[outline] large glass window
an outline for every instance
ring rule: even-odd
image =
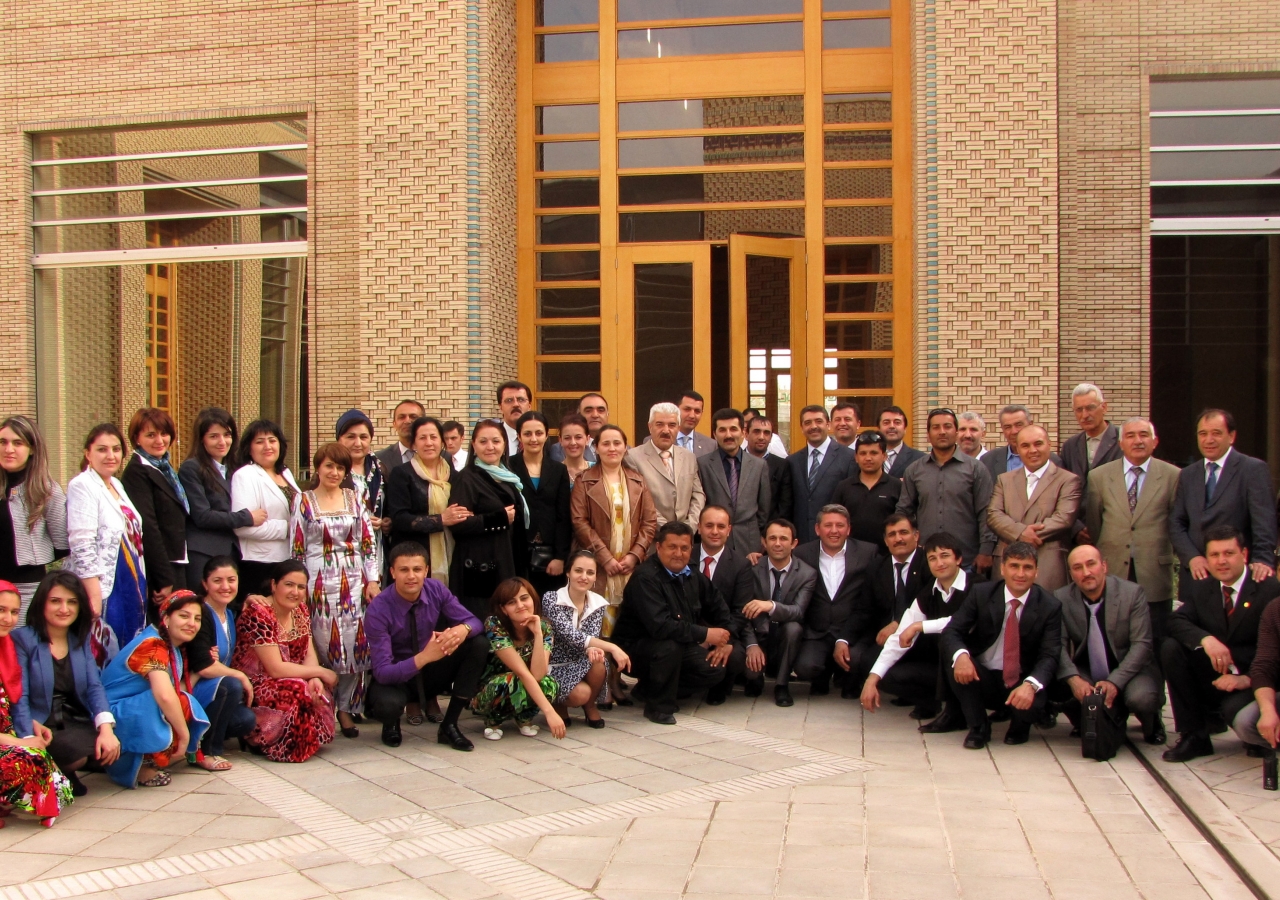
[[[618,32],[618,57],[623,59],[798,51],[803,50],[803,29],[801,23],[784,22],[735,25],[709,25],[705,26],[654,28],[622,31]]]

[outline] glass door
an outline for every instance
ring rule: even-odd
[[[807,336],[805,302],[806,260],[803,240],[734,235],[729,238],[730,281],[731,395],[734,408],[754,407],[761,410],[774,424],[774,428],[788,448],[794,449],[803,438],[792,419],[805,399],[807,372],[805,354]]]
[[[651,405],[665,401],[678,403],[681,392],[691,388],[710,398],[711,378],[710,245],[702,243],[623,246],[617,249],[616,327],[617,365],[614,421],[622,425],[635,445],[648,435],[648,415]],[[699,430],[707,431],[711,409],[707,410]]]

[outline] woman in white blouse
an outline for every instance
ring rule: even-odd
[[[268,518],[260,525],[235,528],[242,555],[240,571],[242,589],[248,593],[267,593],[264,588],[275,564],[291,558],[289,523],[299,495],[299,488],[284,461],[287,445],[283,432],[276,423],[261,419],[249,424],[244,432],[239,449],[239,466],[231,478],[231,509],[265,510]]]
[[[67,568],[81,576],[95,617],[92,635],[95,655],[101,664],[122,645],[130,641],[145,625],[147,589],[142,551],[142,519],[116,476],[124,458],[123,437],[116,425],[107,423],[94,426],[85,442],[82,472],[70,481],[67,490],[67,531],[70,553]]]

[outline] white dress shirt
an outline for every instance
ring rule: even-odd
[[[1016,616],[1019,623],[1026,607],[1026,600],[1029,595],[1029,591],[1021,597],[1015,597],[1006,584],[1004,591],[1005,600],[1000,631],[991,646],[977,659],[977,663],[983,667],[995,671],[1003,671],[1003,654],[1005,634],[1009,612],[1012,603],[1015,599],[1019,601]],[[1043,685],[1035,678],[1026,675],[1023,680],[1032,685],[1036,691],[1043,689]],[[962,649],[955,653],[952,660],[953,666],[961,654],[967,654],[968,650]]]
[[[408,447],[401,442],[397,441],[397,447],[402,464],[408,464],[411,460],[414,454],[412,448]]]
[[[1033,471],[1028,469],[1026,470],[1027,492],[1028,500],[1032,495],[1041,478],[1049,474],[1049,467],[1052,463],[1047,461],[1038,469]]]
[[[1216,463],[1218,467],[1217,472],[1219,479],[1221,479],[1223,469],[1228,458],[1233,449],[1230,446],[1225,453],[1218,460],[1212,461],[1205,459],[1203,460],[1204,472],[1204,480],[1207,486],[1210,475],[1209,467],[1212,463]]]
[[[713,578],[720,559],[727,544],[714,554],[708,554],[704,548],[701,548],[697,566],[697,571],[708,575],[708,577]],[[704,569],[704,561],[711,558],[711,565],[709,575]]]
[[[1131,461],[1125,458],[1125,471],[1124,469],[1126,493],[1132,488],[1135,476],[1131,470],[1136,466]],[[1150,457],[1142,464],[1137,466],[1141,473],[1137,490],[1139,496],[1149,474],[1149,470],[1151,458]]]
[[[928,619],[920,607],[918,601],[914,601],[903,616],[896,630],[886,641],[871,672],[881,678],[889,671],[910,648],[901,646],[900,636],[909,627],[917,622],[922,623],[922,634],[937,634],[942,632],[950,621],[950,616],[934,619]],[[942,594],[944,602],[949,603],[956,590],[965,590],[967,583],[967,577],[965,571],[961,569],[951,587],[945,591],[935,584],[934,590]]]
[[[832,438],[828,436],[821,444],[816,447],[810,445],[806,445],[806,453],[804,470],[807,475],[815,466],[813,459],[813,455],[816,449],[818,456],[816,466],[821,466],[833,442]]]
[[[519,442],[517,432],[503,420],[503,425],[506,435],[508,446],[508,456],[515,456],[519,451]]]
[[[834,556],[828,554],[824,546],[820,546],[818,558],[820,575],[826,587],[828,597],[834,599],[837,594],[845,576],[845,552],[847,544],[844,544]]]
[[[469,456],[469,452],[465,449],[460,449],[456,453],[452,454],[451,458],[455,471],[461,471],[465,465]]]

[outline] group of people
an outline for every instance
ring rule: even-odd
[[[827,694],[833,681],[873,712],[888,692],[931,732],[966,730],[965,747],[985,747],[994,721],[1010,720],[1005,743],[1019,744],[1062,712],[1078,727],[1083,701],[1097,693],[1119,723],[1134,712],[1149,743],[1166,742],[1161,716],[1167,682],[1180,738],[1164,755],[1182,761],[1213,752],[1211,734],[1230,727],[1261,753],[1280,740],[1275,694],[1280,658],[1275,499],[1266,463],[1235,451],[1232,415],[1207,409],[1195,423],[1202,458],[1181,470],[1152,456],[1159,440],[1146,418],[1110,424],[1101,388],[1082,383],[1071,398],[1081,430],[1055,453],[1024,405],[998,411],[1004,445],[988,451],[981,415],[935,408],[927,416],[928,452],[908,446],[906,412],[891,405],[865,430],[854,403],[799,410],[805,447],[789,455],[766,414],[721,408],[701,433],[704,399],[693,390],[649,410],[647,438],[633,445],[594,392],[552,428],[523,383],[507,381],[496,390],[498,415],[465,429],[404,400],[391,413],[397,441],[374,453],[371,417],[350,409],[313,456],[305,489],[285,465],[287,442],[278,424],[258,419],[241,432],[225,409],[199,412],[186,459],[173,466],[174,421],[163,409],[139,409],[124,435],[109,422],[89,431],[81,472],[63,490],[51,476],[44,441],[32,420],[13,415],[0,426],[0,811],[24,809],[51,825],[61,807],[86,789],[77,773],[102,770],[124,787],[166,785],[173,761],[224,772],[228,740],[275,761],[305,762],[338,733],[355,738],[366,715],[380,724],[385,745],[402,743],[401,722],[438,724],[438,742],[466,752],[474,746],[458,725],[465,709],[483,718],[485,739],[501,740],[504,726],[562,737],[579,707],[584,727],[603,728],[602,709],[640,703],[650,721],[671,725],[682,701],[704,690],[707,704],[723,704],[739,684],[753,698],[773,679],[773,702],[789,708],[793,678]]]

